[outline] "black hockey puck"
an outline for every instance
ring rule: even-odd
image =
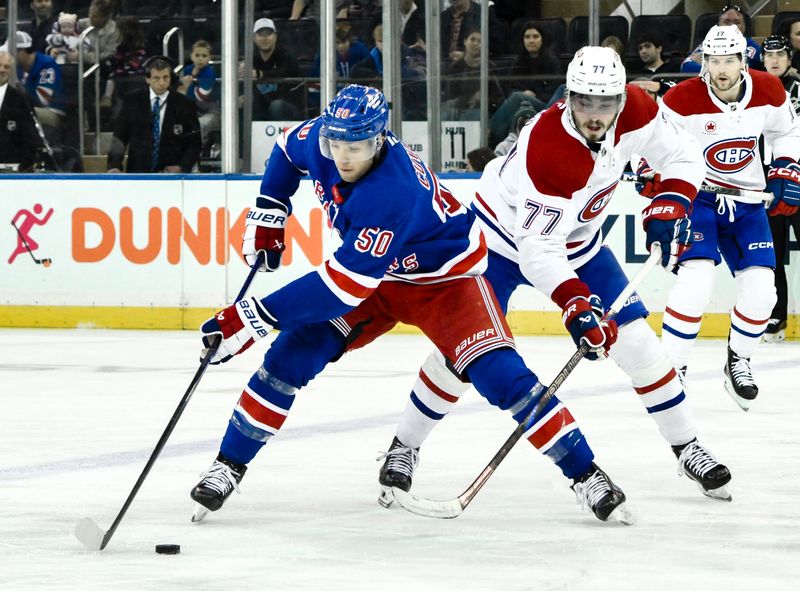
[[[180,554],[180,545],[174,544],[161,544],[155,546],[156,553],[161,554],[173,555]]]

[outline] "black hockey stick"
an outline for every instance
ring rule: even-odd
[[[11,224],[15,229],[21,241],[25,247],[27,251],[35,263],[43,265],[45,267],[49,267],[52,262],[52,259],[48,258],[37,259],[33,254],[27,242],[21,233],[18,227],[17,227],[12,220]]]
[[[395,499],[405,510],[421,516],[444,519],[457,518],[471,502],[533,422],[533,418],[540,413],[589,350],[588,346],[584,343],[574,353],[552,382],[534,409],[525,420],[521,422],[474,481],[458,497],[447,500],[434,500],[412,494],[396,487],[391,488]],[[617,314],[645,277],[661,261],[661,250],[656,247],[644,264],[607,310],[604,319],[609,320]]]
[[[760,200],[768,204],[774,199],[773,193],[768,192],[756,191],[716,185],[710,185],[706,183],[702,183],[700,189],[707,192],[717,194],[743,197]],[[645,184],[652,179],[630,173],[624,173],[621,180],[631,181],[637,184]]]
[[[107,531],[102,529],[92,518],[83,518],[76,526],[75,535],[82,544],[92,550],[103,550],[108,544],[157,459],[194,393],[212,358],[221,344],[221,339],[217,338],[207,350],[201,361],[200,365],[165,429],[157,443],[144,468],[111,526]],[[263,260],[263,254],[259,253],[256,263],[251,269],[235,301],[239,301],[243,298]]]

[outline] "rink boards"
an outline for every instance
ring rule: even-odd
[[[259,189],[259,177],[247,175],[43,175],[34,177],[4,177],[0,202],[0,250],[2,254],[0,280],[0,327],[65,327],[88,326],[123,328],[194,329],[216,309],[232,301],[248,270],[238,252],[246,213]],[[303,180],[293,201],[294,213],[287,226],[287,249],[280,272],[258,276],[250,292],[262,295],[314,269],[338,245],[330,230],[310,180]],[[608,206],[609,216],[604,227],[607,241],[629,274],[645,259],[644,238],[638,215],[646,203],[627,182],[621,182]],[[560,316],[554,304],[530,287],[515,292],[510,309],[511,326],[520,334],[563,334]],[[702,336],[727,336],[728,314],[734,300],[733,281],[726,268],[719,266],[714,294],[702,327]],[[639,292],[651,311],[662,311],[673,276],[659,270],[649,277]],[[797,336],[798,303],[792,295],[800,293],[798,246],[793,240],[791,264],[787,267],[791,313],[788,335]],[[466,201],[474,194],[477,175],[444,174],[444,182],[457,197]],[[16,224],[32,252],[27,252],[12,222]],[[49,267],[34,260],[53,259]],[[653,325],[659,325],[660,313],[652,316]]]

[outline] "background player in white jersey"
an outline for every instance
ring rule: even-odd
[[[643,214],[648,246],[661,244],[664,266],[671,269],[691,240],[687,211],[704,175],[702,158],[697,141],[675,127],[640,88],[625,84],[625,72],[618,55],[609,48],[587,47],[577,52],[567,71],[567,101],[540,114],[522,129],[518,142],[507,157],[491,161],[482,175],[472,206],[482,224],[490,250],[486,274],[505,312],[511,294],[519,285],[532,285],[548,295],[563,311],[563,320],[576,344],[591,344],[590,360],[609,354],[628,376],[643,405],[678,458],[679,469],[697,483],[708,497],[731,500],[726,485],[731,479],[730,471],[697,442],[697,431],[679,377],[655,334],[644,319],[648,312],[635,294],[611,322],[602,322],[603,302],[613,302],[628,282],[611,249],[602,245],[602,226],[606,208],[627,162],[636,154],[643,154],[662,169],[664,181]],[[394,454],[387,457],[378,479],[383,487],[410,488],[417,448],[470,385],[448,370],[441,355],[433,353],[423,365],[395,437]]]
[[[759,392],[749,362],[765,329],[776,300],[773,272],[775,256],[767,215],[789,215],[800,202],[800,129],[789,99],[780,81],[772,75],[758,71],[748,71],[744,56],[746,41],[736,26],[713,26],[703,41],[703,70],[700,77],[684,81],[665,93],[661,108],[676,123],[700,141],[706,163],[705,177],[708,184],[736,190],[740,195],[728,195],[700,190],[690,215],[695,244],[681,256],[676,281],[669,294],[663,322],[663,341],[675,366],[685,373],[691,347],[700,329],[702,314],[711,296],[715,266],[724,259],[736,281],[736,301],[730,315],[731,325],[724,375],[726,389],[741,408],[747,410]],[[758,149],[758,139],[763,135],[775,158],[768,172],[766,188],[775,196],[766,212],[762,202],[765,180]]]
[[[311,176],[318,197],[342,243],[320,268],[261,298],[249,297],[217,313],[201,327],[207,348],[216,337],[223,341],[210,363],[226,362],[277,328],[281,331],[241,394],[230,419],[216,460],[190,494],[199,506],[194,520],[220,508],[237,487],[250,461],[281,428],[293,404],[296,392],[345,352],[365,346],[401,322],[418,327],[490,403],[508,412],[539,439],[538,449],[551,459],[571,482],[576,495],[602,520],[613,518],[630,524],[623,493],[593,461],[594,455],[569,410],[554,396],[535,417],[533,411],[546,390],[516,352],[513,337],[490,287],[480,275],[487,265],[487,247],[474,213],[455,199],[417,155],[387,130],[388,107],[384,94],[373,88],[350,84],[334,98],[321,116],[287,130],[274,148],[262,180],[261,195],[247,217],[243,253],[248,263],[270,271],[278,267],[291,200],[304,174]],[[259,265],[256,253],[266,252],[266,263]]]

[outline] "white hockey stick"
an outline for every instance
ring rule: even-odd
[[[588,346],[584,343],[575,352],[550,385],[526,420],[522,421],[497,452],[489,463],[472,483],[458,497],[447,500],[435,500],[415,495],[396,487],[391,488],[394,498],[406,511],[422,516],[443,519],[451,519],[459,516],[470,503],[532,423],[532,417],[537,417],[588,351]],[[644,264],[607,310],[604,319],[609,320],[619,312],[644,278],[661,261],[661,250],[656,246]]]

